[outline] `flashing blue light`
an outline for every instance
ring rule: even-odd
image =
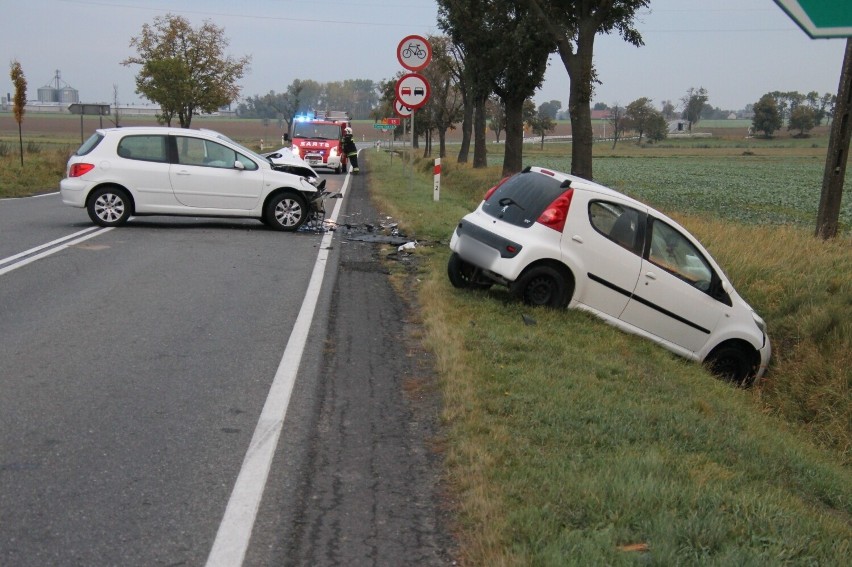
[[[295,116],[295,121],[300,122],[305,122],[311,120],[310,116],[309,116],[305,114],[300,114]]]

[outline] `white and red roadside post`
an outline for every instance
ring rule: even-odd
[[[434,172],[434,182],[433,197],[433,201],[439,201],[440,197],[441,168],[441,157],[435,159]]]

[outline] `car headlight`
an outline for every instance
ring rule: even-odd
[[[300,149],[299,147],[294,145],[294,146],[291,147],[291,151],[294,156],[298,158],[299,156],[300,158]]]
[[[333,147],[330,152],[330,156],[333,157],[337,157],[338,155],[338,149],[337,147]]]
[[[754,312],[752,310],[752,316],[755,323],[762,333],[766,334],[766,324],[764,320],[758,315]]]

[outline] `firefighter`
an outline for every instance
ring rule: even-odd
[[[355,175],[360,172],[358,165],[357,148],[353,140],[352,130],[350,127],[346,127],[344,131],[343,144],[343,151],[347,156],[352,165],[352,171]]]

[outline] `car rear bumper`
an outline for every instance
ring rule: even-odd
[[[60,183],[60,194],[63,204],[82,208],[86,206],[86,197],[88,193],[89,184],[79,179],[73,178],[63,178]]]
[[[540,226],[533,226],[525,228],[508,227],[504,222],[499,233],[483,227],[480,221],[483,217],[475,212],[465,217],[457,226],[453,233],[449,247],[466,261],[499,277],[498,281],[512,282],[516,280],[525,267],[538,260],[545,258],[561,258],[558,233],[552,234],[542,232],[551,230]],[[535,236],[534,231],[543,231]],[[521,240],[528,244],[520,245]]]

